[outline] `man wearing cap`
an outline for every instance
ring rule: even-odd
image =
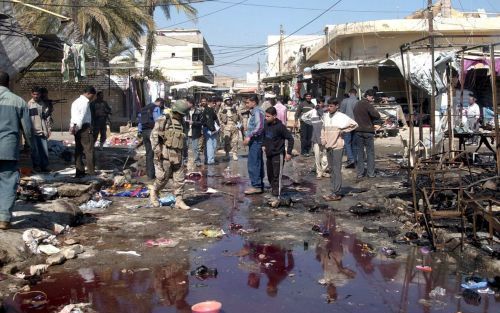
[[[175,204],[175,208],[186,210],[191,208],[183,201],[185,173],[182,160],[183,154],[185,132],[184,131],[184,116],[188,110],[188,106],[185,100],[177,100],[172,106],[170,114],[161,117],[157,119],[151,134],[151,142],[154,153],[155,177],[154,183],[150,188],[150,199],[152,207],[159,207],[160,203],[158,199],[159,193],[165,186],[171,177],[174,183],[174,194],[176,198]]]
[[[219,112],[218,117],[221,124],[221,132],[223,136],[224,149],[226,154],[226,158],[229,160],[230,157],[229,154],[231,151],[233,160],[236,161],[238,160],[238,144],[239,130],[238,128],[241,123],[241,119],[236,109],[233,105],[232,101],[231,96],[227,95],[224,98],[224,103]]]

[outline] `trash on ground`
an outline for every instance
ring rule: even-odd
[[[273,198],[268,201],[268,203],[271,207],[275,208],[280,207],[288,207],[292,206],[292,199],[289,197],[282,197],[280,198]]]
[[[439,287],[434,288],[429,294],[430,297],[432,298],[436,298],[441,297],[446,295],[446,290],[444,288],[437,286]]]
[[[329,230],[321,226],[317,225],[313,225],[312,227],[312,231],[316,232],[320,234],[324,237],[328,237],[330,234]]]
[[[462,293],[462,296],[464,300],[467,304],[474,305],[476,306],[480,304],[481,300],[481,296],[477,291],[470,289],[464,289]]]
[[[433,269],[429,266],[426,266],[418,265],[417,264],[416,269],[424,272],[431,272],[432,270]]]
[[[137,188],[130,190],[122,191],[118,192],[114,189],[102,190],[100,195],[108,197],[110,196],[121,197],[142,198],[146,198],[149,197],[149,192],[148,188],[144,187],[137,187]]]
[[[204,192],[210,194],[218,193],[219,191],[210,187]]]
[[[57,188],[53,187],[43,187],[42,190],[42,195],[43,195],[45,200],[52,200],[56,197],[58,192]]]
[[[52,255],[60,252],[61,250],[53,245],[49,244],[45,244],[43,245],[39,245],[38,248],[39,251],[47,255]]]
[[[40,230],[35,228],[31,228],[23,232],[22,238],[25,243],[32,253],[36,254],[40,254],[39,246],[41,243],[46,244],[58,245],[59,243],[57,240],[55,235],[52,235],[45,231]]]
[[[124,255],[129,255],[136,256],[140,257],[142,255],[140,254],[135,251],[116,251],[117,254]]]
[[[229,226],[229,229],[232,230],[239,230],[243,228],[244,227],[240,224],[235,223],[231,223]]]
[[[198,267],[194,270],[190,272],[191,276],[194,276],[201,280],[204,280],[208,278],[217,278],[218,272],[217,268],[209,268],[204,265],[202,265]]]
[[[38,276],[46,272],[49,266],[48,264],[37,264],[39,265],[34,265],[30,266],[30,275],[33,276]]]
[[[461,287],[465,289],[482,289],[487,287],[489,285],[488,284],[487,280],[479,277],[471,276],[473,277],[468,277],[464,279],[464,283],[461,284]]]
[[[91,303],[80,303],[76,304],[70,304],[63,307],[64,308],[57,313],[76,313],[93,312],[93,310],[83,310],[86,309],[90,309],[91,305]]]
[[[151,247],[156,247],[154,246],[163,247],[167,247],[172,248],[178,245],[179,243],[179,241],[174,239],[158,238],[160,239],[152,240],[147,240],[145,243],[146,246]]]
[[[226,233],[221,229],[216,230],[212,229],[206,229],[200,232],[200,233],[206,237],[211,238],[218,238],[223,237]]]
[[[207,301],[198,303],[192,306],[191,309],[193,313],[219,313],[221,309],[222,305],[220,302],[211,300],[213,301]]]
[[[381,207],[373,206],[374,207],[363,205],[365,204],[358,203],[357,205],[353,206],[348,211],[356,215],[362,216],[367,215],[376,214],[381,212]]]
[[[202,173],[200,172],[191,172],[187,173],[185,177],[186,177],[187,180],[197,181],[201,179],[202,177]]]
[[[112,200],[101,199],[97,201],[91,200],[90,199],[87,203],[80,205],[79,209],[80,208],[83,212],[102,212],[112,204]]]
[[[163,206],[170,206],[174,204],[176,200],[176,198],[173,194],[169,194],[163,197],[158,199],[158,200],[162,207]]]
[[[394,258],[397,256],[397,252],[392,248],[388,247],[382,247],[381,250],[383,254],[387,257]]]

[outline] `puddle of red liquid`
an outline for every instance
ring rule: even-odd
[[[423,255],[415,248],[407,257],[387,258],[377,251],[372,251],[353,234],[337,230],[335,219],[328,215],[321,228],[329,230],[328,238],[319,235],[312,241],[289,248],[246,241],[235,231],[215,243],[190,252],[189,261],[161,264],[148,268],[83,268],[76,272],[46,275],[41,283],[33,286],[30,293],[16,293],[4,302],[5,312],[47,313],[56,311],[66,304],[86,302],[91,303],[93,309],[100,313],[115,312],[131,313],[144,312],[191,312],[191,305],[208,300],[216,300],[222,303],[224,312],[252,313],[259,312],[287,313],[322,312],[328,311],[373,313],[388,312],[434,312],[453,313],[460,312],[477,313],[500,312],[500,305],[493,295],[482,294],[479,305],[468,304],[460,297],[462,276],[456,272],[453,260],[448,255],[435,253]],[[251,228],[246,218],[249,201],[245,199],[237,209],[229,209],[225,230],[231,222]],[[204,280],[191,276],[189,272],[201,265],[218,269],[217,277]],[[430,291],[439,286],[446,289],[446,295],[432,301],[429,296]],[[223,187],[225,192],[236,195],[241,194],[245,187],[239,184]],[[219,186],[213,183],[221,178],[201,179],[198,187]],[[432,266],[432,272],[424,273],[415,269],[418,264]],[[228,196],[224,195],[209,204],[227,205]]]
[[[357,239],[355,235],[335,230],[335,220],[330,218],[324,224],[330,231],[329,238],[318,237],[316,241],[290,250],[277,246],[244,241],[240,236],[233,234],[206,248],[191,252],[190,262],[163,264],[152,268],[127,270],[112,268],[102,270],[82,269],[78,272],[47,276],[42,283],[33,286],[30,294],[18,293],[3,304],[7,312],[52,312],[69,303],[89,302],[97,312],[190,312],[191,305],[206,300],[216,300],[222,302],[224,312],[252,313],[257,312],[321,312],[334,310],[340,312],[500,312],[500,306],[493,295],[482,294],[480,305],[469,305],[459,296],[461,276],[451,271],[450,259],[444,255],[432,254],[425,256],[416,249],[406,258],[387,259],[379,254],[371,254],[368,247]],[[189,272],[202,264],[219,269],[217,278],[201,279],[191,276]],[[429,292],[437,286],[446,288],[446,294],[429,305]],[[424,264],[432,267],[433,271],[429,273],[418,272],[414,266]],[[227,255],[232,252],[239,252],[240,257]]]

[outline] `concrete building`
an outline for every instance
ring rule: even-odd
[[[324,35],[294,35],[287,38],[283,35],[284,40],[282,44],[281,69],[282,73],[285,74],[296,73],[296,66],[306,52],[316,45],[323,42]],[[280,70],[279,61],[279,47],[280,35],[273,35],[268,36],[267,43],[269,47],[268,51],[266,75],[270,77],[279,75]]]
[[[330,61],[350,61],[362,63],[373,63],[369,65],[361,65],[357,68],[344,70],[340,79],[341,83],[340,94],[346,90],[359,87],[363,91],[375,86],[389,93],[395,92],[394,96],[403,95],[404,91],[402,76],[396,67],[386,66],[380,66],[377,61],[381,61],[394,54],[399,53],[401,45],[423,37],[427,36],[429,28],[427,16],[427,11],[418,11],[404,19],[379,20],[332,25],[327,25],[326,35],[321,43],[306,53],[306,67]],[[439,2],[433,6],[435,34],[444,35],[478,35],[497,36],[488,38],[479,38],[475,37],[436,39],[436,45],[458,45],[462,43],[469,43],[481,44],[500,41],[500,17],[487,14],[482,10],[470,13],[459,12],[451,8],[448,1]],[[328,78],[334,84],[327,84],[325,94],[333,94],[339,80],[337,71]],[[361,86],[357,85],[359,72]]]
[[[214,83],[214,74],[210,71],[209,66],[214,64],[214,58],[210,48],[200,31],[196,29],[161,29],[156,31],[156,47],[152,56],[151,67],[160,69],[168,82],[175,83],[180,83],[192,81],[198,81],[206,83]],[[135,51],[136,67],[143,67],[144,61],[144,53],[146,46],[146,36],[141,39],[142,51]]]
[[[235,78],[230,76],[221,75],[215,74],[214,79],[214,84],[216,88],[229,88],[234,86],[234,84]]]

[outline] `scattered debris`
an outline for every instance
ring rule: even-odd
[[[211,238],[218,238],[223,237],[226,233],[221,229],[217,230],[211,229],[206,229],[200,232],[200,233],[206,237]]]
[[[174,239],[158,238],[160,239],[152,240],[147,240],[145,243],[146,246],[151,247],[156,247],[154,246],[163,247],[167,247],[172,248],[178,245],[179,243],[179,241]]]
[[[24,231],[22,236],[23,240],[32,253],[36,254],[40,254],[39,246],[41,243],[46,244],[58,245],[59,243],[57,240],[55,235],[52,235],[45,231],[40,230],[35,228],[31,228]]]
[[[392,248],[388,247],[383,247],[382,246],[381,251],[386,257],[393,258],[395,258],[397,256],[397,252]]]
[[[444,288],[437,286],[439,287],[434,288],[429,294],[429,297],[434,299],[440,297],[442,297],[446,295],[446,290]]]
[[[474,305],[476,306],[480,304],[481,300],[481,296],[477,291],[469,289],[464,289],[462,293],[462,296],[464,300],[467,304]]]
[[[90,200],[86,203],[81,205],[79,208],[84,212],[102,212],[112,204],[111,200],[100,199],[99,201]]]
[[[204,280],[208,278],[217,278],[218,272],[217,268],[209,268],[204,265],[202,265],[198,267],[194,270],[190,272],[191,276],[195,276],[197,278],[201,280]]]
[[[381,207],[373,206],[368,206],[361,203],[356,204],[358,205],[352,206],[349,210],[349,212],[359,216],[370,215],[380,213],[382,208]]]
[[[158,199],[158,200],[162,207],[163,206],[170,206],[174,204],[176,200],[176,198],[173,194],[169,194],[163,197]]]
[[[433,269],[429,266],[416,265],[418,266],[414,267],[418,270],[425,272],[431,272],[432,270]]]
[[[60,252],[61,250],[53,245],[49,244],[45,244],[43,245],[39,245],[38,248],[39,251],[47,255],[52,255]]]
[[[117,254],[124,255],[130,255],[139,257],[142,255],[140,254],[135,251],[116,251]]]

